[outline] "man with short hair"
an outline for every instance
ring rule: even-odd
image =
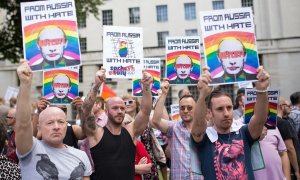
[[[164,113],[164,106],[165,102],[169,89],[169,82],[165,79],[161,84],[162,93],[156,105],[153,116],[152,121],[151,121],[154,127],[167,135],[170,147],[171,155],[171,162],[170,179],[201,179],[200,176],[192,172],[191,161],[191,150],[189,145],[190,139],[190,134],[192,126],[194,119],[195,101],[192,95],[188,94],[182,96],[179,101],[179,112],[181,119],[177,122],[167,120],[168,116],[161,117]]]
[[[219,48],[217,56],[219,61],[222,65],[223,71],[224,69],[224,74],[220,77],[212,79],[212,83],[220,83],[235,82],[249,80],[256,80],[256,74],[252,74],[248,72],[246,72],[244,68],[244,64],[246,60],[247,55],[243,44],[240,40],[236,39],[226,39],[222,41],[221,41],[219,45]]]
[[[291,125],[288,120],[288,116],[291,110],[290,108],[290,104],[285,98],[281,97],[280,98],[277,111],[277,125],[278,129],[287,148],[287,151],[288,155],[291,165],[291,170],[292,176],[295,176],[295,178],[300,179],[300,168],[299,170],[300,164],[300,147],[296,131],[295,130]]]
[[[268,97],[269,75],[261,66],[258,70],[256,86],[256,91],[257,99],[254,109],[254,113],[248,125],[242,126],[237,132],[229,132],[233,121],[233,106],[231,98],[227,93],[218,90],[212,91],[212,88],[207,85],[212,81],[212,79],[208,71],[208,67],[205,67],[198,83],[199,98],[198,98],[195,111],[195,121],[193,124],[191,135],[195,145],[198,149],[198,154],[201,165],[201,170],[205,179],[254,179],[254,177],[251,162],[251,147],[253,144],[260,136],[267,118],[268,112]],[[211,115],[211,119],[213,122],[213,127],[207,127],[206,117],[207,111]],[[208,96],[207,105],[205,100]]]
[[[30,102],[31,96],[30,92],[32,80],[32,73],[28,61],[22,60],[21,59],[20,66],[16,69],[20,80],[20,89],[17,102],[16,121],[15,131],[16,135],[15,142],[16,140],[17,153],[20,163],[22,175],[22,179],[89,179],[91,172],[91,166],[87,156],[84,152],[68,146],[63,143],[67,128],[66,115],[62,110],[56,107],[50,107],[41,112],[39,116],[39,120],[38,130],[41,132],[42,140],[37,140],[33,135],[33,130],[31,120],[31,106]]]
[[[71,60],[65,58],[64,56],[64,52],[67,46],[68,42],[66,38],[65,33],[60,27],[54,26],[56,27],[46,27],[39,32],[37,46],[40,51],[43,58],[42,62],[41,63],[32,65],[31,68],[33,70],[40,70],[53,68],[79,65],[80,61],[75,59]]]
[[[67,75],[63,74],[59,74],[54,77],[52,83],[52,88],[54,96],[51,100],[50,98],[49,100],[51,103],[60,104],[66,104],[71,103],[73,99],[71,99],[68,95],[69,92],[71,88],[71,81],[69,77]]]
[[[89,141],[90,149],[93,161],[95,165],[95,179],[115,179],[130,180],[134,179],[134,163],[136,147],[135,147],[138,136],[140,136],[146,127],[147,127],[152,106],[151,100],[152,98],[150,85],[153,81],[153,77],[148,73],[144,71],[141,80],[143,84],[143,95],[141,103],[141,108],[135,118],[134,122],[127,124],[124,128],[122,125],[125,115],[125,102],[119,97],[111,97],[106,102],[106,111],[108,118],[106,126],[102,128],[96,125],[96,117],[91,112],[95,102],[98,89],[105,80],[105,69],[101,68],[96,74],[93,86],[88,95],[83,102],[82,111],[80,114],[80,118],[82,121],[82,127]]]
[[[289,113],[289,118],[291,118],[293,125],[294,126],[297,133],[300,133],[300,103],[300,91],[296,92],[294,92],[294,93],[290,95],[290,100],[292,105],[290,115]]]
[[[173,80],[170,80],[170,84],[193,84],[197,83],[197,80],[191,78],[190,75],[191,72],[193,68],[193,64],[192,60],[189,56],[185,55],[181,55],[176,58],[174,68],[176,72],[177,78]]]

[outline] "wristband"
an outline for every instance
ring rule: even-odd
[[[255,89],[256,93],[258,94],[262,94],[268,92],[269,88],[268,86],[265,90],[261,90]]]

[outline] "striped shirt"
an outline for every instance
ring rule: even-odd
[[[171,152],[171,164],[170,179],[173,180],[196,180],[201,179],[201,176],[196,174],[192,173],[191,161],[190,144],[189,146],[190,140],[190,133],[181,119],[177,122],[172,121],[168,121],[168,125],[167,136],[169,139],[170,148]]]

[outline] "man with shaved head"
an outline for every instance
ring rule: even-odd
[[[61,28],[57,27],[53,26],[55,27],[47,27],[41,30],[38,36],[38,39],[37,46],[40,51],[43,58],[43,61],[38,64],[34,64],[31,68],[33,70],[40,70],[53,68],[78,65],[80,64],[80,60],[70,60],[65,58],[64,56],[64,52],[68,44],[68,42],[66,38],[65,33]]]
[[[122,123],[125,117],[125,109],[126,107],[124,101],[119,97],[113,97],[108,99],[106,103],[106,112],[108,116],[108,120],[106,126],[102,127],[96,126],[95,118],[94,114],[91,114],[92,108],[95,102],[97,93],[100,86],[105,81],[105,69],[103,68],[96,73],[94,85],[85,99],[82,108],[82,114],[79,116],[82,121],[82,127],[88,139],[90,147],[92,159],[93,159],[95,167],[95,171],[94,173],[95,179],[110,179],[115,180],[119,179],[126,180],[133,180],[135,171],[134,168],[136,145],[137,138],[141,135],[145,128],[147,127],[152,106],[152,98],[150,85],[153,81],[153,77],[149,73],[143,72],[143,76],[141,79],[143,86],[143,95],[141,103],[141,108],[136,116],[134,121],[126,125],[122,126]]]
[[[226,39],[222,41],[221,41],[219,45],[219,49],[217,55],[218,59],[222,66],[224,72],[222,76],[218,77],[212,79],[212,83],[222,83],[233,82],[249,80],[256,80],[256,74],[252,74],[248,72],[245,72],[245,68],[244,64],[246,60],[247,56],[243,43],[240,40],[236,39]]]
[[[38,130],[40,131],[42,137],[41,141],[33,137],[33,129],[31,121],[31,116],[30,91],[32,79],[32,73],[29,65],[27,61],[21,59],[21,63],[17,70],[20,81],[20,89],[17,101],[16,122],[15,128],[16,136],[15,138],[17,150],[17,154],[20,161],[20,165],[22,174],[22,179],[89,179],[91,172],[91,166],[87,156],[84,152],[68,146],[63,143],[67,128],[66,114],[58,107],[50,107],[41,112],[39,118]]]

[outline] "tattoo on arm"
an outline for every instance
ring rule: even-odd
[[[85,115],[91,114],[90,113],[91,111],[96,99],[97,93],[100,87],[100,83],[99,85],[95,85],[95,83],[89,92],[83,103],[83,106],[82,107]]]

